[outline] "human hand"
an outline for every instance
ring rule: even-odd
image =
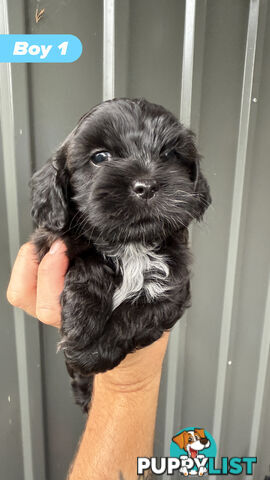
[[[37,318],[43,323],[60,328],[61,324],[61,309],[59,298],[64,286],[64,279],[68,266],[68,259],[66,255],[66,246],[61,240],[57,240],[52,246],[49,252],[45,255],[40,264],[38,264],[34,245],[29,242],[22,246],[17,256],[12,272],[7,292],[8,301],[13,305],[22,309],[29,314]],[[101,384],[109,388],[123,392],[136,389],[140,389],[151,384],[151,380],[160,374],[162,363],[166,350],[169,334],[165,333],[158,341],[148,347],[138,350],[134,354],[130,354],[123,360],[119,366],[108,372],[96,376],[96,383]]]
[[[49,251],[38,265],[34,244],[30,242],[23,245],[20,249],[13,267],[7,293],[7,299],[12,305],[20,308],[32,316],[37,318],[43,323],[60,328],[61,324],[61,318],[60,295],[64,286],[64,279],[68,266],[68,259],[66,255],[66,246],[61,240],[57,240],[51,247]]]

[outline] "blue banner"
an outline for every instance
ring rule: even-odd
[[[45,34],[41,35],[31,34],[14,34],[6,35],[2,34],[0,37],[0,62],[21,63],[70,63],[76,61],[81,55],[83,47],[81,42],[76,36],[69,34]]]

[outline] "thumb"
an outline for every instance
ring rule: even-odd
[[[42,322],[59,328],[61,325],[61,315],[60,296],[64,287],[64,279],[69,263],[66,253],[66,246],[63,241],[58,240],[52,244],[49,252],[45,255],[40,264],[38,270],[37,290],[36,313],[37,318]]]

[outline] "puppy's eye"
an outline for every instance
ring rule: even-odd
[[[177,156],[176,151],[174,150],[169,150],[171,151],[167,151],[163,152],[161,156],[166,160],[174,160]]]
[[[101,151],[101,152],[94,153],[90,158],[92,163],[96,165],[99,165],[105,161],[111,159],[111,155],[109,152],[105,151]]]

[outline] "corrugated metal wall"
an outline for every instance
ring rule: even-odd
[[[44,327],[6,304],[5,293],[10,267],[20,244],[26,240],[31,229],[27,183],[32,170],[42,165],[84,112],[104,98],[115,96],[142,96],[165,105],[196,131],[201,152],[204,156],[204,170],[210,182],[214,205],[209,211],[204,225],[196,225],[192,230],[192,248],[194,253],[193,306],[175,329],[171,337],[162,380],[156,431],[155,451],[157,455],[168,454],[171,436],[182,427],[200,425],[212,433],[223,456],[259,456],[254,479],[262,479],[267,472],[270,461],[270,379],[269,356],[270,334],[270,297],[269,278],[270,256],[270,187],[270,143],[270,9],[268,0],[103,0],[58,1],[0,0],[0,33],[74,33],[83,43],[83,56],[73,64],[0,65],[1,124],[0,175],[0,202],[1,222],[0,253],[1,261],[0,284],[1,303],[0,320],[1,429],[0,478],[14,480],[59,480],[64,478],[84,422],[79,409],[73,405],[62,356],[54,353],[58,333],[50,327]],[[35,8],[45,8],[45,15],[39,23],[35,23]]]

